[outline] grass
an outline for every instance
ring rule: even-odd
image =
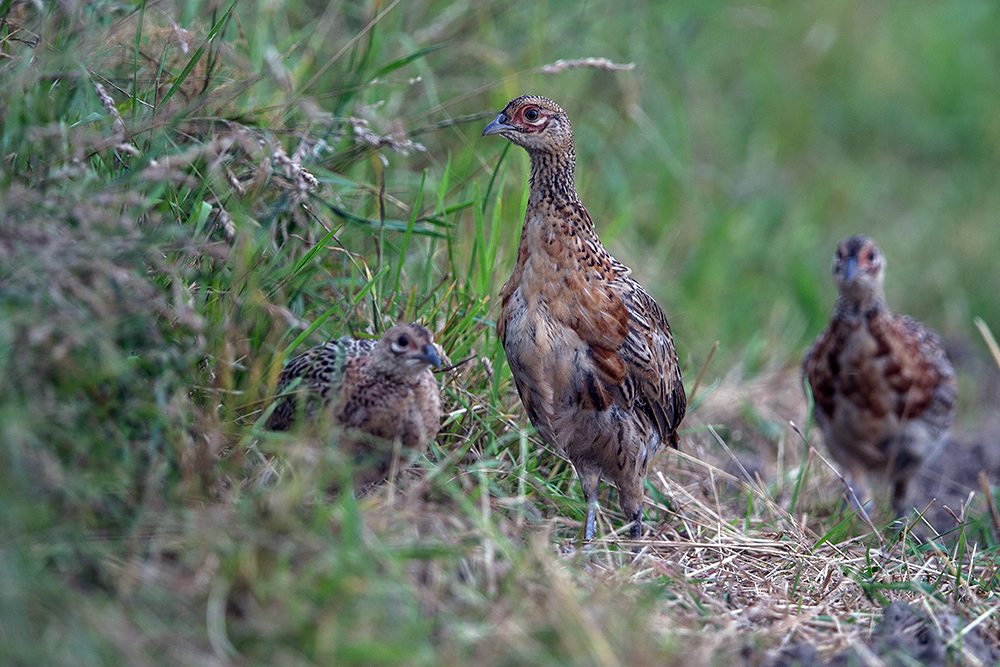
[[[120,5],[106,2],[33,4],[0,1],[0,641],[4,664],[715,664],[802,640],[831,653],[863,639],[888,599],[914,600],[936,617],[957,612],[995,632],[996,540],[984,497],[969,505],[966,527],[938,540],[919,540],[843,513],[839,478],[809,443],[807,408],[793,370],[801,351],[822,326],[834,297],[827,266],[838,238],[863,230],[876,237],[889,257],[888,300],[947,335],[962,353],[963,428],[972,429],[987,409],[976,393],[991,363],[972,318],[997,330],[996,110],[997,9],[981,2],[887,6],[695,3],[621,7],[599,3],[405,3]],[[637,556],[613,535],[622,523],[611,491],[603,491],[598,543],[581,553],[575,541],[584,510],[573,471],[528,429],[494,330],[497,293],[512,263],[525,202],[526,156],[478,133],[508,98],[526,91],[546,94],[567,108],[576,128],[580,190],[605,241],[666,308],[677,338],[690,392],[716,341],[721,342],[693,401],[680,454],[663,453],[647,483],[648,523],[659,531]],[[261,429],[283,360],[306,347],[346,333],[374,336],[400,319],[427,323],[457,367],[441,377],[448,417],[419,474],[360,498],[323,492],[346,475],[327,436],[272,434]]]

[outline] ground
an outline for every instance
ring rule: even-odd
[[[484,0],[186,3],[14,2],[0,3],[0,661],[29,665],[589,665],[878,664],[895,647],[928,664],[993,662],[1000,637],[996,609],[1000,466],[997,365],[984,341],[1000,327],[998,256],[1000,5],[973,0],[884,3],[585,2],[500,3]],[[648,535],[637,545],[625,541],[613,489],[602,490],[598,540],[586,546],[577,541],[584,508],[572,467],[540,443],[524,417],[495,330],[497,295],[514,262],[529,175],[526,155],[479,136],[509,98],[542,93],[568,110],[576,134],[577,187],[604,242],[669,314],[691,404],[678,451],[661,452],[646,484]],[[886,292],[893,309],[920,319],[946,338],[960,378],[960,408],[952,440],[917,483],[911,502],[927,511],[902,527],[878,504],[869,523],[845,509],[840,481],[811,422],[798,373],[800,355],[826,323],[835,295],[828,268],[838,239],[863,231],[876,239],[888,258]],[[447,415],[434,445],[394,482],[347,494],[351,471],[331,434],[314,428],[279,435],[262,428],[284,361],[309,347],[346,334],[376,337],[397,321],[423,322],[457,367],[440,373]]]

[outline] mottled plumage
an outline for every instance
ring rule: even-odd
[[[266,425],[271,430],[288,430],[300,411],[310,418],[328,405],[334,421],[345,429],[340,445],[353,453],[359,464],[358,485],[384,479],[388,472],[394,442],[398,441],[411,454],[422,452],[439,431],[441,418],[439,387],[430,369],[439,367],[441,363],[428,329],[416,324],[400,324],[390,328],[379,340],[342,338],[314,348],[290,361],[280,376],[279,391],[292,390],[275,408]],[[306,404],[300,409],[297,398],[307,396]]]
[[[866,477],[870,472],[886,479],[893,487],[893,509],[900,515],[904,513],[908,484],[928,457],[943,444],[955,415],[957,387],[954,372],[938,336],[913,319],[892,313],[887,307],[882,289],[886,260],[871,238],[859,235],[841,241],[834,260],[833,273],[839,294],[828,328],[819,336],[803,360],[803,373],[811,388],[815,404],[814,415],[831,455],[849,474],[859,503],[871,499]]]
[[[629,274],[630,270],[610,255],[598,239],[592,219],[574,188],[575,155],[571,125],[563,109],[548,99],[525,95],[509,102],[500,115],[484,129],[484,135],[498,134],[528,151],[531,163],[529,200],[513,273],[500,292],[502,305],[497,327],[523,405],[541,437],[573,462],[588,502],[585,539],[593,538],[597,490],[603,476],[618,487],[620,504],[631,524],[630,534],[634,539],[641,534],[642,487],[651,458],[665,442],[677,446],[677,429],[685,413],[686,399],[669,325],[661,308]]]

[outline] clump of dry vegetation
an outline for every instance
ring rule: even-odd
[[[975,483],[941,467],[928,470],[927,502],[951,479],[948,497],[905,528],[852,515],[841,501],[843,483],[811,433],[794,357],[822,306],[825,272],[793,259],[778,268],[802,309],[781,296],[761,318],[747,316],[746,293],[709,309],[703,289],[726,298],[731,272],[784,249],[730,241],[774,235],[763,180],[781,154],[765,138],[753,146],[738,182],[712,175],[698,146],[670,148],[679,123],[627,59],[576,53],[512,72],[513,56],[491,48],[483,16],[502,11],[524,23],[523,10],[478,3],[287,5],[28,3],[0,1],[0,659],[9,664],[720,664],[891,664],[893,651],[931,664],[995,662],[997,561],[993,466]],[[585,548],[576,541],[584,513],[572,469],[528,429],[490,318],[514,251],[524,200],[524,165],[510,152],[482,155],[475,138],[508,87],[541,84],[591,93],[592,113],[579,113],[579,160],[591,167],[594,209],[647,284],[669,273],[658,294],[672,315],[693,400],[680,452],[663,452],[646,483],[651,535],[634,545],[613,532],[624,518],[601,515],[600,539]],[[344,334],[375,335],[401,319],[425,322],[455,365],[441,376],[446,414],[441,434],[415,469],[357,496],[325,491],[350,479],[330,434],[272,434],[261,427],[283,361],[302,347]],[[665,23],[672,49],[687,49],[705,17]],[[975,465],[996,441],[989,429],[957,440]],[[726,17],[743,28],[770,24],[767,10]],[[697,388],[693,383],[717,336],[728,336]],[[989,318],[987,299],[976,293],[961,302]],[[553,13],[549,30],[573,35],[573,27]],[[669,235],[646,222],[664,217],[678,222]],[[653,173],[673,173],[668,186],[646,187]],[[821,246],[814,231],[796,231],[798,243]],[[679,248],[653,263],[662,240]],[[747,220],[727,208],[751,200]],[[748,290],[767,283],[750,269]],[[636,172],[635,190],[620,175]],[[521,43],[512,28],[504,46]]]

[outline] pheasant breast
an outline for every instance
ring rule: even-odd
[[[814,396],[814,415],[832,457],[850,475],[856,503],[863,504],[870,499],[869,473],[885,479],[892,485],[892,503],[897,514],[904,514],[908,485],[923,464],[944,442],[955,415],[957,392],[955,375],[939,337],[916,320],[893,313],[886,305],[883,290],[885,258],[873,241],[866,236],[855,236],[840,242],[832,271],[840,293],[827,329],[821,333],[803,359],[803,371]]]
[[[314,348],[290,361],[279,378],[279,392],[288,392],[271,414],[266,427],[273,430],[289,430],[299,413],[315,420],[318,411],[328,409],[336,423],[345,429],[340,442],[355,458],[366,473],[358,483],[378,481],[388,473],[394,443],[398,441],[411,455],[422,453],[440,429],[441,410],[439,387],[430,369],[441,365],[429,331],[418,324],[401,324],[390,328],[379,340],[343,338]]]
[[[611,256],[598,239],[592,219],[576,193],[574,185],[575,155],[570,121],[559,106],[544,97],[524,96],[511,101],[483,134],[499,134],[528,151],[531,160],[530,195],[513,273],[500,292],[502,305],[497,327],[519,394],[530,420],[544,440],[570,459],[578,473],[588,504],[584,538],[592,540],[597,489],[602,476],[614,482],[633,537],[641,535],[642,487],[651,458],[664,443],[677,446],[677,429],[685,413],[686,399],[669,324],[661,308],[630,275],[630,270]]]

